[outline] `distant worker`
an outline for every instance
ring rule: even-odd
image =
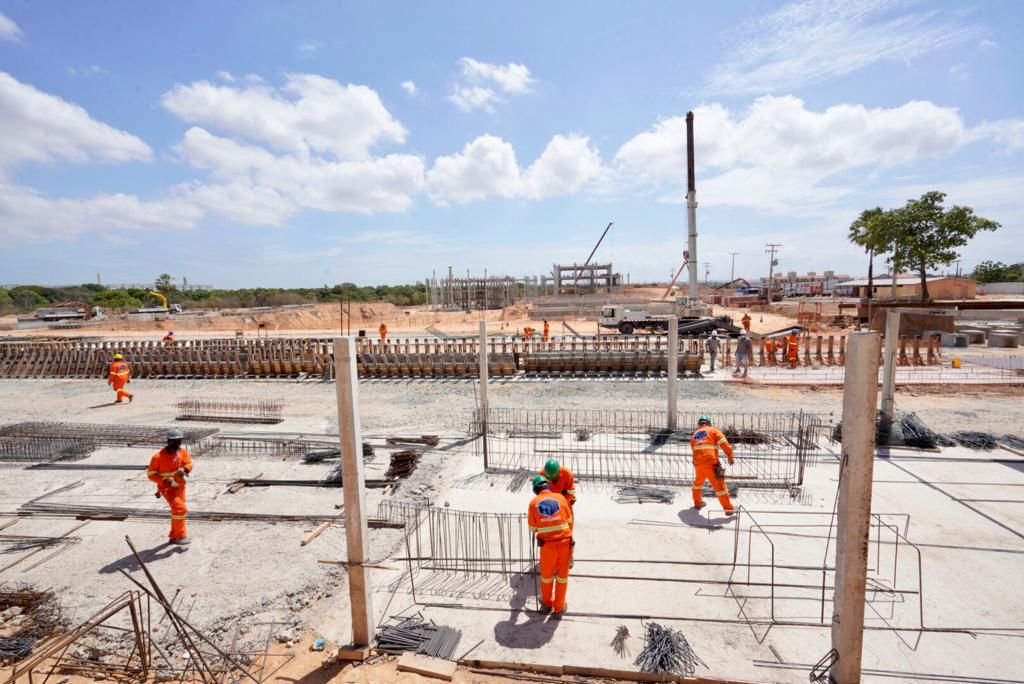
[[[746,312],[742,318],[741,321],[743,327],[748,333],[751,328],[751,324],[752,320],[748,312]]]
[[[714,372],[716,359],[720,349],[720,339],[719,341],[717,330],[713,330],[706,343],[706,347],[710,357],[710,368],[709,372]]]
[[[188,509],[186,503],[186,479],[192,471],[193,465],[189,453],[182,445],[184,434],[179,428],[172,428],[167,433],[167,446],[152,456],[147,473],[148,478],[157,485],[156,499],[162,497],[169,503],[171,518],[169,544],[189,545],[186,521]]]
[[[553,612],[555,617],[561,617],[566,609],[566,599],[572,547],[573,519],[571,508],[563,496],[551,491],[548,479],[542,475],[533,477],[533,491],[535,495],[529,505],[528,514],[528,525],[536,538],[539,551],[541,612]]]
[[[174,333],[173,331],[168,331],[168,333],[163,337],[162,341],[165,346],[174,346],[175,342]]]
[[[562,465],[555,459],[549,459],[545,464],[543,470],[539,473],[545,476],[550,484],[551,491],[564,497],[570,506],[574,506],[576,499],[574,476],[570,469]]]
[[[723,433],[712,426],[709,416],[703,415],[698,420],[698,429],[693,434],[690,441],[695,469],[695,477],[692,489],[694,508],[699,510],[705,506],[702,497],[702,492],[705,481],[711,481],[714,492],[727,515],[732,515],[734,511],[724,477],[725,473],[718,456],[719,447],[726,453],[730,466],[734,463],[733,449]]]
[[[792,369],[798,365],[799,345],[799,330],[795,327],[785,338],[785,352],[787,361]]]
[[[534,328],[529,326],[525,326],[523,330],[524,339],[528,341],[532,338],[533,333],[535,332]]]
[[[544,342],[547,343],[549,339],[550,333],[550,329],[548,321],[544,319],[543,324],[543,331],[542,333]]]
[[[733,376],[739,376],[742,369],[742,377],[746,378],[748,374],[749,368],[753,354],[753,345],[748,333],[745,329],[741,334],[737,343],[736,358],[736,367]]]
[[[131,372],[129,364],[125,361],[123,355],[119,353],[115,353],[113,357],[113,361],[110,367],[107,381],[116,393],[116,399],[114,403],[122,403],[124,398],[128,399],[130,404],[133,399],[133,394],[124,388],[130,383],[131,377]]]
[[[379,327],[378,332],[379,330],[380,339],[383,344],[386,340],[386,337],[388,332],[388,328],[384,322],[382,322]]]

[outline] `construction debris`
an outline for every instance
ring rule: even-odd
[[[309,452],[303,456],[303,463],[316,463],[328,460],[340,460],[341,456],[340,448],[330,448],[321,450]],[[374,447],[368,442],[362,442],[362,453],[364,462],[372,460],[374,453]]]
[[[416,444],[434,447],[438,446],[441,438],[437,435],[425,435],[420,437],[405,437],[399,436],[386,438],[387,445],[395,445]]]
[[[693,676],[698,664],[707,669],[707,666],[693,651],[683,633],[675,629],[664,627],[654,622],[648,622],[646,626],[645,645],[634,662],[641,672],[660,674],[676,674],[686,676]]]
[[[1001,444],[1014,449],[1024,449],[1024,438],[1022,438],[1012,434],[1005,434],[999,440]]]
[[[415,469],[422,455],[422,451],[410,450],[403,450],[391,454],[391,458],[390,465],[385,477],[391,479],[395,479],[409,476]]]
[[[376,648],[381,651],[395,655],[407,652],[412,652],[447,660],[451,658],[463,634],[459,630],[425,621],[420,613],[416,616],[403,619],[396,625],[386,625],[378,630]]]
[[[674,502],[675,493],[670,489],[650,486],[632,485],[627,485],[617,488],[616,502],[621,503],[644,503],[649,502],[670,504]]]
[[[176,407],[178,411],[177,420],[265,424],[273,424],[282,422],[283,402],[279,400],[218,400],[189,398],[177,400]]]
[[[958,445],[970,448],[982,450],[991,450],[997,448],[998,444],[994,435],[988,433],[977,431],[959,431],[946,436]]]
[[[915,413],[904,414],[900,419],[900,427],[902,431],[904,444],[908,446],[925,449],[935,449],[938,445],[936,433],[929,428]]]

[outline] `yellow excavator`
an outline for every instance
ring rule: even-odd
[[[151,306],[140,308],[137,313],[181,313],[183,308],[178,304],[169,304],[166,296],[158,291],[148,291],[148,294],[156,298],[160,302],[160,306]]]

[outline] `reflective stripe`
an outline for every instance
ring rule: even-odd
[[[717,451],[717,447],[714,445],[697,445],[692,447],[692,451],[702,451],[706,450]]]
[[[568,578],[566,577],[567,578],[557,577],[556,575],[555,580],[556,582],[562,584],[567,584],[568,582]]]
[[[569,489],[571,490],[565,490],[565,494],[566,493],[572,496],[575,496],[575,490],[573,489]]]
[[[728,490],[724,490],[722,491],[716,491],[715,494],[717,496],[727,496],[728,494]]]
[[[538,534],[543,533],[552,532],[569,529],[569,524],[564,523],[559,525],[547,527],[538,528],[535,530]]]
[[[160,476],[165,477],[171,477],[177,474],[177,470],[169,472],[162,472],[158,473]]]
[[[697,490],[702,490],[703,488],[703,484],[699,485],[694,485],[693,484],[692,489]]]
[[[532,526],[529,526],[529,528],[530,532],[535,533],[537,532],[537,528]]]
[[[554,582],[554,578],[547,578],[541,577],[541,583],[544,584],[549,584]]]
[[[727,439],[723,437],[723,438],[718,441],[717,444],[720,445],[727,444]]]
[[[157,471],[153,470],[148,470],[147,473],[147,475],[157,474]]]
[[[182,520],[186,519],[187,515],[171,515],[171,519],[174,520]]]

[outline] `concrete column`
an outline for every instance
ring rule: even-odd
[[[832,667],[831,674],[835,684],[858,684],[861,680],[861,671],[873,472],[880,336],[874,332],[858,332],[850,334],[848,342],[842,418],[842,454],[837,511],[835,592],[832,622],[832,647],[838,652],[838,659]]]
[[[894,413],[894,404],[896,361],[900,323],[900,313],[890,307],[887,311],[884,337],[883,384],[881,408],[884,414],[891,419]]]
[[[489,367],[487,361],[486,321],[479,321],[480,339],[479,343],[481,352],[478,362],[479,367],[481,423],[481,436],[483,451],[483,463],[484,471],[488,471],[489,463],[488,422],[488,399]]]
[[[674,315],[669,318],[668,333],[668,348],[667,371],[668,378],[667,427],[673,431],[677,428],[678,372],[678,351],[679,347],[678,326],[678,318]]]
[[[342,460],[342,476],[345,526],[349,569],[349,593],[353,640],[353,646],[369,646],[373,637],[373,613],[372,592],[367,569],[362,565],[369,560],[367,516],[365,510],[365,490],[356,360],[356,340],[351,337],[335,339],[334,344],[339,435]]]

